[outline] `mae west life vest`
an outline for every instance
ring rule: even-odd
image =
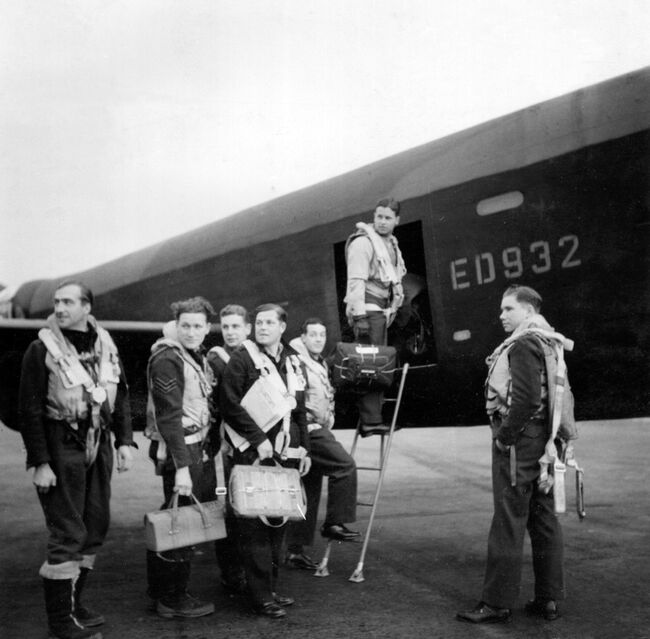
[[[287,382],[285,383],[276,367],[267,355],[260,350],[256,343],[251,340],[246,340],[241,344],[246,350],[259,374],[259,376],[241,400],[241,404],[253,421],[266,433],[281,420],[282,428],[275,438],[274,449],[282,459],[293,458],[303,458],[307,452],[302,446],[290,447],[290,427],[292,410],[297,406],[296,394],[305,390],[306,385],[299,358],[296,354],[287,356],[285,360]],[[242,452],[250,447],[250,443],[226,423],[225,428],[233,446]]]
[[[335,405],[334,400],[334,389],[330,381],[326,362],[320,363],[312,358],[305,345],[300,338],[295,338],[290,342],[290,346],[297,351],[305,366],[307,377],[305,391],[305,403],[309,421],[308,426],[309,431],[319,427],[332,428],[335,419],[334,414]]]
[[[149,360],[147,372],[148,386],[148,392],[145,436],[160,443],[157,457],[166,454],[164,442],[156,424],[155,408],[151,392],[151,380],[150,369],[153,361],[164,352],[170,349],[177,355],[182,362],[184,379],[182,405],[182,424],[185,434],[185,443],[189,444],[202,442],[207,434],[210,424],[211,416],[208,402],[212,392],[212,372],[204,358],[202,367],[179,342],[171,338],[164,337],[155,342],[151,349],[152,353]]]
[[[564,441],[575,439],[577,435],[574,413],[574,400],[568,380],[563,354],[563,350],[572,350],[574,344],[562,335],[551,330],[532,325],[507,338],[486,360],[489,370],[485,385],[486,412],[491,417],[497,414],[503,419],[507,416],[511,402],[511,376],[509,366],[508,354],[518,339],[526,335],[533,335],[539,342],[544,355],[545,366],[542,371],[541,388],[542,407],[540,413],[548,406],[549,432],[552,428],[551,422],[558,394],[558,388],[562,387],[562,395],[560,419],[555,433]]]
[[[375,295],[382,298],[387,298],[392,309],[396,310],[402,305],[404,298],[402,279],[407,272],[401,251],[396,238],[392,234],[389,239],[395,254],[397,264],[393,264],[389,250],[385,242],[374,229],[372,225],[360,222],[356,224],[357,230],[347,239],[345,247],[346,262],[351,243],[358,237],[367,237],[373,248],[373,256],[370,267],[370,273],[371,277],[366,284],[366,294]],[[345,302],[349,301],[346,296]]]
[[[106,405],[110,414],[114,412],[117,389],[120,379],[120,366],[117,348],[108,332],[97,324],[93,316],[89,316],[88,321],[97,333],[91,356],[84,364],[75,348],[64,336],[52,315],[47,319],[47,327],[39,330],[39,338],[47,348],[45,363],[49,371],[46,410],[47,417],[56,420],[66,421],[74,428],[90,414],[93,418],[93,426],[99,429],[100,408]]]
[[[544,355],[545,365],[542,371],[542,408],[548,407],[548,436],[543,455],[539,459],[540,473],[538,479],[539,488],[547,494],[555,484],[554,502],[556,512],[564,512],[566,507],[564,493],[564,477],[565,463],[556,445],[557,438],[562,442],[562,447],[566,449],[566,444],[578,436],[574,413],[574,400],[568,380],[564,358],[564,350],[573,350],[573,342],[562,335],[553,331],[541,316],[537,316],[516,330],[513,335],[502,343],[487,360],[489,371],[485,386],[486,407],[491,419],[497,414],[503,417],[507,416],[510,405],[510,394],[511,378],[508,360],[508,353],[516,341],[526,335],[532,335],[540,342]]]

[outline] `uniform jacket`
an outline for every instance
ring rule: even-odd
[[[539,339],[534,334],[523,332],[527,328],[535,327],[552,330],[544,318],[538,314],[534,320],[524,323],[487,358],[489,371],[485,386],[486,392],[486,405],[492,424],[495,435],[504,445],[513,445],[528,423],[534,420],[543,423],[548,423],[548,384],[544,349]]]
[[[148,370],[150,395],[155,413],[155,430],[148,425],[148,435],[156,440],[156,431],[166,444],[168,452],[177,468],[191,465],[191,458],[186,445],[186,436],[201,433],[201,439],[205,438],[211,420],[210,405],[210,398],[212,391],[212,375],[204,354],[187,351],[180,343],[170,339],[163,339],[154,344]]]
[[[62,396],[57,399],[53,394],[57,393],[58,382],[51,377],[60,373],[54,368],[48,368],[47,360],[51,358],[44,343],[39,339],[31,343],[24,356],[23,360],[19,396],[19,408],[22,434],[27,454],[27,468],[51,462],[47,439],[48,425],[55,421],[66,421],[53,416],[60,414],[53,410],[56,406],[63,407]],[[114,431],[115,437],[115,448],[124,445],[133,445],[130,407],[128,397],[128,390],[122,365],[115,351],[112,358],[118,380],[115,389],[111,390],[115,397],[112,409],[108,400],[103,403],[100,410],[101,425]],[[97,324],[93,317],[89,315],[88,332],[57,329],[58,337],[65,340],[85,361],[94,362],[88,366],[96,369],[100,364],[102,344],[97,331]],[[85,430],[89,427],[90,409],[86,410],[85,417],[77,403],[76,413],[79,420],[77,426],[80,432],[70,429],[71,436],[78,438],[80,446],[85,447]],[[100,371],[94,369],[90,375],[96,379]],[[87,403],[91,399],[86,397]]]
[[[245,347],[240,345],[232,354],[225,371],[219,393],[219,404],[224,419],[235,431],[249,442],[255,448],[267,438],[273,443],[282,426],[281,420],[266,433],[260,429],[240,404],[243,397],[260,375]],[[296,408],[292,410],[290,429],[290,446],[295,448],[302,446],[306,451],[310,450],[303,390],[296,394]],[[285,383],[287,382],[287,358],[293,356],[297,359],[297,353],[285,343],[282,347],[278,361],[269,356]],[[300,367],[304,376],[304,364],[300,363]]]
[[[346,300],[347,306],[346,313],[349,317],[365,315],[367,303],[377,304],[381,308],[392,307],[393,311],[400,307],[404,298],[401,282],[406,270],[401,252],[396,238],[392,235],[386,239],[381,238],[369,225],[358,223],[356,232],[349,237],[346,244],[347,282]],[[374,237],[374,241],[385,247],[384,261],[375,248],[371,235]]]

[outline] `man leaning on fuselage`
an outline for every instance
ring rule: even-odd
[[[37,490],[49,533],[47,557],[39,572],[43,579],[48,624],[51,636],[57,639],[101,638],[102,634],[91,629],[104,623],[104,616],[81,604],[81,595],[109,526],[110,483],[113,465],[110,430],[114,431],[118,471],[128,470],[133,462],[130,448],[133,444],[127,386],[117,349],[108,332],[99,326],[91,314],[93,294],[82,282],[66,281],[57,288],[54,295],[54,314],[48,318],[46,327],[39,332],[39,339],[30,344],[23,359],[19,396],[21,431],[27,454],[27,467],[34,469],[33,482]]]

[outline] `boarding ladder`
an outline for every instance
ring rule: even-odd
[[[360,506],[366,506],[371,508],[368,524],[364,535],[362,548],[356,568],[349,578],[351,582],[359,583],[364,581],[363,569],[365,557],[369,543],[372,528],[390,452],[393,436],[395,431],[409,364],[407,362],[403,368],[396,398],[384,398],[385,402],[395,402],[389,432],[379,434],[379,448],[377,464],[372,466],[357,466],[357,470],[377,472],[378,476],[373,499],[369,502],[356,502]],[[329,539],[323,556],[315,573],[316,577],[324,577],[329,576],[328,564],[333,540]],[[354,458],[360,436],[361,422],[359,422],[356,429],[351,449],[351,454]]]

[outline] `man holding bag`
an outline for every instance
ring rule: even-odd
[[[355,232],[346,241],[347,286],[345,301],[347,319],[354,332],[354,342],[383,346],[387,345],[387,331],[404,300],[402,282],[406,269],[398,243],[393,233],[400,220],[400,203],[391,198],[384,198],[377,203],[372,224],[357,223]],[[378,434],[387,434],[391,428],[382,421],[383,392],[374,390],[363,393],[358,399],[360,433],[362,437]]]
[[[255,342],[247,341],[232,353],[224,374],[220,394],[220,407],[227,425],[226,436],[233,448],[235,464],[251,465],[258,460],[279,459],[284,467],[297,467],[301,475],[306,475],[311,465],[309,454],[309,439],[304,401],[305,374],[301,363],[295,351],[281,341],[286,328],[286,311],[277,304],[264,304],[255,310]],[[280,618],[286,615],[285,607],[295,602],[292,598],[278,594],[276,588],[281,547],[286,526],[268,526],[259,519],[240,518],[238,522],[240,548],[244,563],[249,594],[255,613],[273,618]],[[263,374],[281,388],[287,400],[289,409],[286,414],[268,424],[261,424],[263,417],[255,412],[254,390],[248,393]]]
[[[191,504],[192,493],[201,501],[213,500],[216,481],[214,464],[203,448],[211,422],[210,397],[212,390],[212,373],[202,349],[203,342],[210,330],[209,318],[214,312],[209,302],[200,296],[172,303],[175,321],[166,325],[162,337],[153,345],[148,367],[149,399],[147,409],[147,427],[145,434],[151,439],[150,456],[156,465],[156,472],[163,477],[164,505],[169,506],[173,494],[178,492],[180,506]],[[155,602],[157,614],[164,618],[192,618],[214,613],[214,604],[193,598],[187,591],[191,567],[192,548],[182,548],[161,553],[147,550],[147,569],[148,593]]]

